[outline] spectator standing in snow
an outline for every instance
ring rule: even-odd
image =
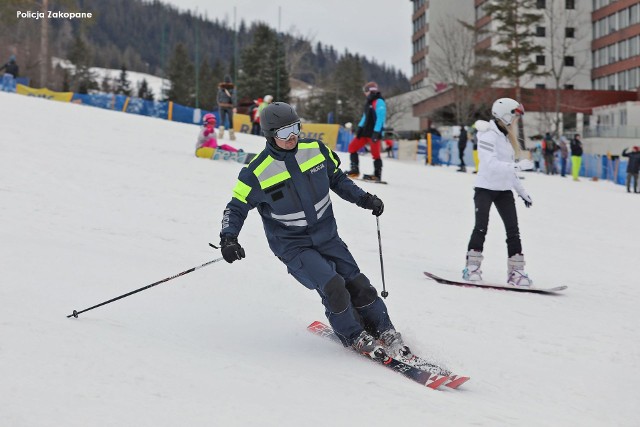
[[[525,264],[520,237],[515,202],[512,191],[513,187],[528,209],[532,204],[532,200],[523,187],[516,172],[531,169],[533,164],[528,158],[515,162],[520,153],[517,137],[517,121],[524,113],[524,107],[518,102],[509,98],[500,98],[494,102],[492,109],[493,121],[477,121],[479,154],[482,167],[476,176],[474,201],[475,207],[475,225],[468,244],[468,251],[466,257],[466,266],[463,272],[463,279],[469,281],[482,281],[481,263],[483,259],[483,247],[488,227],[490,208],[494,204],[506,228],[508,257],[507,283],[516,286],[531,286],[532,282],[524,271]]]
[[[475,169],[472,174],[477,174],[479,167],[478,141],[477,136],[477,130],[474,125],[473,127],[472,125],[471,136],[473,147],[473,157]]]
[[[356,350],[375,359],[386,354],[407,358],[411,354],[392,324],[386,307],[367,277],[361,273],[355,259],[339,236],[330,197],[330,189],[342,198],[379,216],[384,212],[384,204],[378,197],[362,190],[339,169],[339,157],[320,141],[308,139],[298,140],[301,129],[300,119],[290,104],[275,102],[262,110],[260,123],[267,144],[251,163],[241,170],[231,200],[224,211],[220,235],[222,255],[228,263],[245,259],[245,251],[237,240],[249,211],[256,207],[261,217],[270,249],[287,267],[288,272],[305,287],[318,293],[322,301],[328,321],[345,346],[351,346]]]
[[[549,174],[554,175],[556,174],[555,161],[555,153],[558,149],[557,145],[548,131],[544,138],[544,148],[543,146],[545,164],[546,174],[549,175]]]
[[[580,135],[576,133],[570,143],[572,166],[572,173],[574,181],[579,181],[579,175],[582,161],[583,149],[581,140]]]
[[[218,138],[223,140],[225,128],[225,125],[228,121],[230,139],[235,141],[235,136],[233,126],[233,116],[236,111],[236,101],[237,103],[235,85],[231,82],[231,77],[226,75],[223,82],[219,83],[217,97],[217,102],[219,109],[220,120],[221,122],[218,131]]]
[[[464,125],[460,125],[460,133],[458,139],[458,148],[459,152],[460,166],[457,172],[466,172],[466,166],[464,160],[464,152],[466,148],[467,144],[467,132]]]
[[[623,151],[621,155],[628,158],[627,172],[626,183],[627,192],[631,192],[631,182],[633,179],[633,192],[638,194],[638,180],[640,168],[640,146],[634,146],[633,151],[629,153],[626,147]]]
[[[0,86],[0,90],[7,91],[13,91],[15,88],[15,78],[17,78],[19,74],[19,67],[16,62],[16,57],[12,54],[9,59],[9,61],[0,67],[0,71],[4,71],[4,72]]]
[[[350,177],[357,177],[360,175],[359,166],[359,158],[358,151],[368,144],[374,161],[374,171],[373,175],[365,175],[363,179],[368,179],[377,181],[381,181],[382,165],[382,160],[380,156],[381,146],[380,140],[386,118],[386,104],[379,90],[377,83],[372,81],[365,84],[363,88],[363,92],[366,99],[363,114],[356,130],[356,136],[350,143],[348,149],[350,155],[351,167],[347,174]]]
[[[248,114],[250,118],[251,125],[251,129],[250,133],[254,135],[260,135],[260,126],[259,107],[262,102],[262,98],[257,98],[259,99],[253,100],[253,104],[249,107]]]
[[[566,176],[566,169],[569,153],[568,140],[564,135],[559,138],[560,162],[561,176],[564,177]]]
[[[541,171],[541,167],[543,160],[543,155],[542,144],[538,141],[532,151],[532,156],[534,164],[534,169],[537,173]]]

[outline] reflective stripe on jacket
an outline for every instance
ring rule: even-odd
[[[255,207],[260,213],[267,238],[272,251],[278,256],[284,259],[289,258],[305,248],[320,244],[337,236],[337,227],[334,218],[329,190],[332,190],[342,198],[353,203],[358,202],[366,193],[352,182],[339,168],[340,162],[338,156],[322,143],[314,140],[300,140],[296,149],[289,151],[279,151],[267,142],[265,149],[254,158],[251,163],[241,170],[232,197],[224,212],[221,234],[238,236],[249,211]]]

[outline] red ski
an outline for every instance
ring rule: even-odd
[[[383,358],[375,359],[367,355],[362,355],[373,361],[395,371],[412,380],[422,385],[432,389],[437,389],[443,385],[453,389],[457,388],[469,379],[469,377],[457,376],[442,368],[437,367],[440,371],[446,372],[446,376],[434,373],[428,370],[424,370],[387,355]],[[331,327],[319,321],[315,321],[306,328],[316,335],[324,337],[336,342],[342,343]],[[435,364],[430,366],[436,367]]]

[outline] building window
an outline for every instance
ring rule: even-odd
[[[545,56],[543,55],[537,55],[536,58],[536,65],[543,66],[544,66],[546,62],[545,60]]]
[[[565,5],[566,5],[566,9],[575,9],[575,0],[566,0]]]
[[[637,3],[629,8],[629,25],[633,25],[639,22],[639,19],[638,12],[640,9],[640,7]]]
[[[546,9],[546,0],[536,0],[536,7],[539,9]]]
[[[564,65],[567,66],[573,67],[574,65],[574,57],[572,56],[565,56],[564,59]]]
[[[536,29],[536,37],[545,37],[546,35],[546,28],[541,26],[537,26]]]
[[[575,38],[575,28],[571,27],[566,27],[565,30],[565,38]]]
[[[569,90],[574,90],[574,85],[572,84],[566,84],[565,86],[564,84],[564,89]]]
[[[618,12],[618,28],[621,29],[625,28],[630,25],[629,24],[629,13],[628,9],[624,9]]]
[[[535,88],[538,89],[546,89],[546,84],[535,84]]]

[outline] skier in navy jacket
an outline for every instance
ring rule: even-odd
[[[261,217],[269,245],[274,254],[287,266],[288,272],[307,288],[317,291],[321,298],[329,322],[344,344],[375,358],[396,352],[410,353],[391,323],[386,307],[367,277],[361,273],[355,260],[338,234],[329,189],[342,198],[372,212],[377,216],[383,214],[384,204],[378,197],[362,190],[339,169],[340,161],[336,154],[321,142],[309,139],[297,140],[301,127],[300,120],[292,107],[286,103],[274,102],[261,111],[260,124],[267,141],[265,148],[240,173],[231,199],[224,212],[220,234],[222,254],[228,263],[245,258],[245,252],[238,242],[238,237],[249,211],[256,207]]]

